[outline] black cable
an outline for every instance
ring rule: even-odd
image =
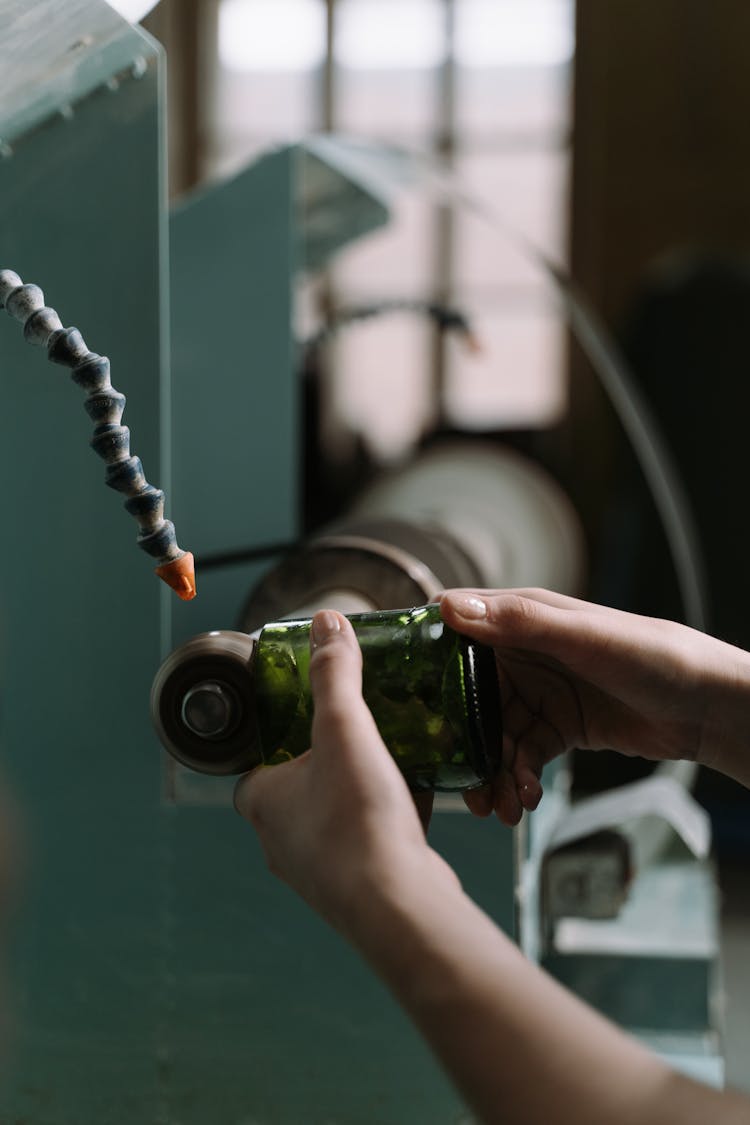
[[[281,555],[290,553],[301,546],[303,540],[292,540],[267,544],[255,547],[248,547],[196,556],[195,561],[196,571],[206,571],[244,562],[264,561]]]
[[[455,332],[465,337],[470,347],[477,348],[478,342],[468,316],[460,310],[436,301],[404,298],[393,298],[358,306],[342,307],[333,313],[327,323],[303,342],[303,347],[306,352],[315,350],[337,335],[340,330],[358,322],[393,313],[406,312],[424,316],[433,321],[439,330]]]

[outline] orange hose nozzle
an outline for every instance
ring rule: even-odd
[[[172,588],[183,601],[192,600],[196,595],[196,587],[194,557],[191,552],[184,552],[180,557],[154,569],[155,573]]]

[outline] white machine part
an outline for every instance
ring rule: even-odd
[[[541,586],[574,596],[582,593],[585,569],[583,537],[578,517],[565,493],[543,469],[514,450],[492,445],[456,441],[422,454],[414,464],[389,475],[365,493],[350,514],[354,518],[397,518],[449,533],[473,557],[487,586],[520,587]]]

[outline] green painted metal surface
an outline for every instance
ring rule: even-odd
[[[40,125],[48,125],[58,116],[68,119],[82,99],[101,88],[104,81],[112,91],[134,71],[141,72],[153,50],[106,3],[87,0],[4,0],[0,6],[0,103],[2,107],[0,144],[10,148]]]
[[[171,217],[171,242],[173,497],[176,526],[184,526],[196,557],[293,539],[297,533],[297,464],[298,430],[294,345],[292,339],[293,214],[294,154],[287,150],[266,157],[230,181],[183,203]],[[259,569],[240,565],[220,574],[199,572],[200,595],[196,602],[175,606],[175,642],[202,629],[235,627],[241,602]]]
[[[0,365],[4,403],[0,416],[0,462],[5,485],[4,548],[0,556],[1,742],[2,776],[25,822],[19,910],[12,941],[10,982],[3,1003],[8,1025],[0,1114],[4,1124],[75,1125],[158,1120],[159,1078],[156,1057],[162,944],[160,766],[148,720],[148,687],[161,653],[164,597],[135,541],[135,528],[118,495],[104,487],[103,465],[88,446],[92,426],[68,372],[25,343],[18,327],[4,313],[0,322]],[[160,456],[160,369],[163,361],[161,252],[165,223],[159,61],[154,45],[117,19],[109,49],[92,58],[84,84],[66,47],[114,18],[102,3],[38,4],[0,0],[0,74],[7,94],[10,76],[34,75],[41,64],[65,93],[70,116],[29,114],[30,132],[19,127],[24,107],[14,96],[0,102],[0,136],[13,136],[12,153],[0,161],[0,261],[42,287],[66,324],[79,326],[91,347],[110,356],[114,382],[128,397],[125,419],[150,480],[167,484]],[[22,36],[23,22],[37,18],[38,35]],[[117,90],[106,85],[115,72],[121,76]],[[135,67],[122,74],[124,59]]]
[[[389,995],[349,948],[283,886],[269,876],[255,837],[228,809],[173,808],[171,815],[173,876],[167,904],[170,940],[168,989],[165,999],[165,1100],[169,1121],[195,1123],[213,1121],[269,1125],[385,1125],[407,1121],[457,1124],[465,1116],[459,1099]],[[434,834],[438,846],[456,862],[472,891],[493,899],[508,876],[495,856],[502,831],[498,825],[469,825],[469,816],[446,814],[438,818]],[[466,827],[471,829],[472,855],[467,856]]]
[[[363,156],[359,145],[353,139],[327,135],[312,136],[296,146],[295,210],[298,260],[302,269],[311,272],[324,268],[337,251],[354,239],[370,233],[388,222],[393,188],[375,161],[368,162]]]

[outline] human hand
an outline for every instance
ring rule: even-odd
[[[494,810],[507,825],[519,822],[523,808],[536,809],[543,793],[540,781],[543,765],[570,748],[609,749],[654,760],[692,759],[722,768],[716,759],[717,748],[734,734],[717,721],[718,701],[724,699],[742,715],[750,715],[750,671],[747,653],[675,622],[634,615],[539,589],[499,591],[446,591],[441,598],[441,613],[448,626],[495,649],[503,708],[503,766],[492,786],[466,793],[466,803],[475,815],[488,815]],[[742,700],[729,699],[740,692]]]
[[[235,794],[235,807],[257,830],[270,870],[296,890],[309,904],[349,937],[356,926],[358,906],[364,895],[392,891],[403,874],[442,869],[441,876],[456,879],[451,870],[428,845],[424,834],[431,804],[431,794],[420,794],[417,805],[381,738],[373,718],[362,697],[362,657],[355,635],[348,619],[330,610],[315,615],[311,631],[310,682],[314,704],[311,750],[286,764],[257,768],[239,780]]]

